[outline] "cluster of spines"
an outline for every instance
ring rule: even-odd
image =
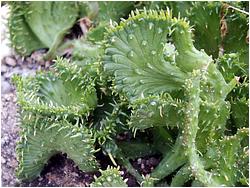
[[[126,181],[128,180],[126,178],[124,181],[121,175],[122,175],[122,170],[121,172],[119,166],[116,168],[108,166],[106,170],[100,170],[101,176],[97,178],[95,175],[95,181],[89,186],[94,187],[127,187]]]
[[[92,77],[90,69],[93,67],[89,66],[91,67],[86,66],[80,67],[66,59],[58,57],[55,61],[55,63],[53,67],[59,76],[63,76],[66,75],[66,80],[70,80],[72,81],[75,79],[79,79],[80,76],[82,79],[83,84],[85,82],[83,81],[89,82],[88,84],[92,86],[94,86],[94,81],[92,81],[94,78],[92,80],[91,76]],[[97,70],[93,71],[96,72],[97,72]]]
[[[72,64],[74,65],[70,65],[72,68],[77,70],[83,74],[84,75],[89,75],[90,78],[95,81],[95,83],[101,87],[105,87],[106,85],[107,79],[103,69],[103,65],[101,59],[103,55],[104,51],[103,47],[100,44],[96,43],[92,43],[86,40],[78,40],[80,41],[75,41],[74,46],[74,48],[72,54]],[[64,69],[65,65],[62,65],[62,69]]]
[[[225,136],[221,138],[218,142],[216,147],[215,147],[218,153],[220,153],[214,161],[216,167],[213,171],[213,178],[217,181],[227,186],[235,186],[237,182],[242,175],[242,174],[241,170],[245,169],[242,166],[240,171],[239,166],[241,158],[240,157],[244,154],[243,149],[245,146],[242,142],[243,140],[247,140],[247,139],[249,135],[249,129],[247,128],[240,128],[242,129],[238,129],[236,134],[232,136]]]
[[[162,10],[161,11],[151,10],[147,10],[144,6],[144,10],[140,10],[136,9],[135,11],[132,10],[128,19],[121,19],[121,21],[119,25],[116,23],[115,22],[110,24],[110,28],[108,28],[108,31],[111,32],[111,33],[121,29],[127,25],[129,25],[131,21],[138,19],[138,20],[149,19],[156,19],[160,20],[171,21],[172,19],[173,24],[176,24],[177,22],[183,26],[183,28],[190,29],[190,33],[191,31],[191,29],[188,22],[185,17],[184,19],[179,17],[177,19],[176,17],[172,18],[172,13],[168,7],[166,11]],[[117,27],[114,27],[115,26]]]
[[[98,122],[98,127],[93,127],[93,133],[95,138],[98,142],[99,144],[103,145],[106,141],[107,140],[113,140],[114,137],[117,132],[117,129],[121,129],[120,125],[121,126],[124,126],[124,124],[120,119],[121,115],[122,116],[126,118],[128,117],[128,115],[122,111],[122,104],[118,104],[115,100],[114,103],[110,103],[109,105],[111,105],[113,109],[110,113],[106,111],[104,111],[105,115],[105,117]]]
[[[150,177],[150,175],[144,175],[146,176],[142,175],[143,181],[140,183],[141,187],[153,187],[154,183],[154,181],[159,180],[156,178]]]
[[[95,137],[99,144],[101,144],[101,145],[105,143],[107,139],[110,140],[112,140],[112,137],[116,131],[115,132],[115,128],[116,124],[111,120],[107,117],[106,118],[100,121],[100,129],[98,130],[94,130],[94,133]]]

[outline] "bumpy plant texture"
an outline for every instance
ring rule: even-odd
[[[82,38],[73,40],[71,44],[73,47],[70,59],[57,58],[50,72],[41,72],[33,77],[22,78],[17,76],[13,78],[17,91],[20,108],[21,138],[16,149],[19,162],[17,177],[22,180],[31,180],[38,176],[52,155],[60,152],[66,153],[82,171],[97,171],[103,161],[94,155],[98,151],[108,156],[113,166],[100,170],[100,177],[96,177],[91,186],[98,187],[114,186],[118,187],[127,185],[119,166],[125,167],[129,173],[135,177],[139,186],[249,186],[249,142],[248,116],[249,102],[248,51],[247,16],[248,3],[192,2],[88,2],[71,3],[76,7],[72,13],[70,6],[57,10],[55,15],[64,21],[57,24],[50,18],[52,32],[40,28],[47,27],[46,19],[41,20],[41,10],[53,11],[45,8],[55,2],[23,3],[16,2],[11,4],[13,10],[10,23],[15,22],[16,18],[20,19],[17,26],[30,32],[29,37],[18,40],[19,30],[12,29],[12,45],[22,44],[22,48],[14,48],[24,56],[39,48],[53,48],[44,41],[54,41],[57,35],[63,36],[60,31],[68,30],[75,22],[75,18],[82,17],[90,19],[93,24]],[[161,157],[160,163],[148,174],[141,174],[131,165],[131,160],[152,155]],[[65,21],[65,15],[73,21]],[[177,12],[186,17],[182,19]],[[29,14],[24,10],[33,10]],[[67,14],[59,11],[68,11]],[[60,4],[55,3],[54,8]],[[27,41],[32,38],[32,42]]]
[[[106,170],[100,170],[101,174],[101,176],[97,178],[95,176],[95,182],[94,182],[89,186],[94,187],[127,187],[126,181],[128,180],[123,180],[121,176],[121,172],[119,171],[119,167],[117,168],[110,167],[108,166]]]

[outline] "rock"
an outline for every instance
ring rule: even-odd
[[[30,62],[27,64],[27,66],[29,69],[33,69],[34,68],[34,64]]]
[[[138,158],[137,163],[140,164],[141,164],[142,160],[141,158]]]
[[[142,163],[141,165],[141,169],[144,169],[145,168],[145,164]]]
[[[50,63],[51,62],[47,61],[45,63],[45,68],[49,68],[50,67]]]
[[[31,59],[33,59],[35,61],[39,62],[40,65],[44,65],[45,63],[43,59],[45,52],[44,50],[38,50],[34,52],[31,54]]]
[[[1,61],[4,57],[9,56],[14,54],[14,53],[13,49],[9,46],[10,43],[8,39],[5,39],[1,41],[0,45],[1,55],[0,57]],[[2,23],[1,26],[3,25]]]
[[[1,159],[1,163],[3,164],[7,163],[6,162],[5,158],[2,157]]]
[[[6,57],[5,59],[5,63],[8,65],[13,67],[16,66],[17,63],[16,60],[10,57]]]
[[[21,55],[16,55],[15,58],[16,56],[17,64],[21,66],[25,63],[25,58],[20,56]]]
[[[33,76],[37,73],[33,70],[27,69],[26,70],[22,72],[22,77]]]
[[[74,177],[78,177],[79,176],[76,172],[72,172],[71,175]]]
[[[6,65],[2,64],[1,67],[1,73],[6,73],[8,71],[8,67]]]
[[[11,87],[10,83],[5,80],[1,80],[1,93],[4,94],[10,93],[12,91],[12,87]]]
[[[17,67],[13,68],[11,72],[7,72],[5,75],[5,78],[8,78],[6,79],[10,78],[15,74],[21,75],[23,72],[20,68],[21,67]]]
[[[156,158],[152,157],[148,160],[149,162],[149,164],[154,166],[158,165],[159,162]]]

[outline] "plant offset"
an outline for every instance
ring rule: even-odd
[[[49,48],[44,58],[55,62],[50,71],[37,73],[36,77],[24,77],[14,76],[13,81],[16,86],[20,111],[21,128],[19,141],[16,148],[19,164],[16,176],[21,180],[29,181],[38,177],[50,158],[57,153],[66,153],[68,158],[72,159],[81,171],[88,172],[100,171],[101,175],[90,186],[126,186],[127,179],[123,178],[120,167],[125,167],[129,173],[135,177],[139,185],[146,186],[249,186],[249,147],[248,110],[249,106],[248,89],[248,2],[232,2],[228,4],[219,2],[10,2],[11,14],[9,20],[10,38],[15,52],[28,57],[34,50]],[[131,159],[154,155],[160,156],[162,161],[148,174],[140,174],[131,163]],[[72,28],[80,25],[83,36],[71,40],[66,36],[73,32]],[[101,169],[102,160],[97,157],[96,153],[101,153],[109,158],[112,165],[105,169]],[[70,58],[59,57],[69,46],[72,52]],[[121,139],[121,134],[126,137]]]

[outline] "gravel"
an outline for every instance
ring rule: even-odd
[[[17,164],[15,152],[15,146],[18,139],[18,131],[17,114],[16,97],[14,93],[10,93],[8,94],[2,94],[1,100],[2,104],[1,119],[1,154],[2,176],[2,185],[4,186],[8,185],[9,186],[15,186],[19,183],[15,176],[15,170],[17,166]]]

